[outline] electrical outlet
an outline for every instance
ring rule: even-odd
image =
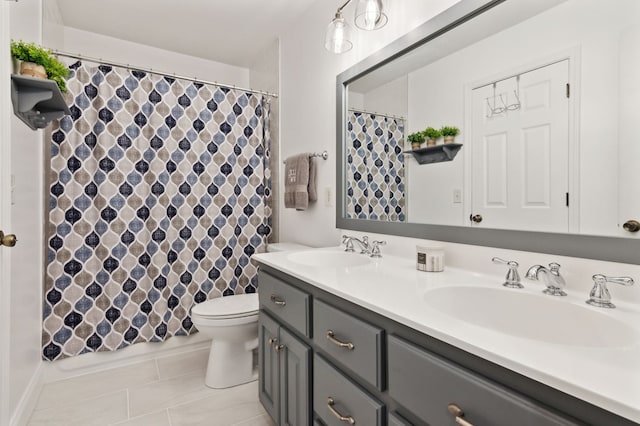
[[[333,207],[333,195],[332,188],[330,187],[325,187],[324,190],[324,201],[325,207]]]
[[[462,190],[460,189],[454,189],[453,192],[453,203],[462,203]]]

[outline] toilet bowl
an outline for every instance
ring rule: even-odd
[[[205,382],[208,387],[215,388],[226,388],[254,381],[258,378],[257,370],[254,366],[254,352],[258,345],[258,313],[259,307],[258,294],[254,293],[215,298],[193,306],[191,310],[191,318],[198,331],[212,339]]]

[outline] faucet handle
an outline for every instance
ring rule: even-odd
[[[498,264],[505,264],[509,266],[505,281],[503,284],[503,286],[511,288],[525,288],[521,283],[520,274],[519,276],[518,269],[519,263],[515,261],[507,261],[497,257],[493,257],[491,262]]]
[[[609,277],[601,274],[597,274],[592,277],[594,281],[594,285],[590,292],[590,298],[586,302],[586,303],[596,307],[609,308],[615,308],[615,305],[611,301],[611,297],[606,284],[609,283],[613,283],[626,286],[630,286],[634,284],[633,278],[629,277]]]
[[[555,274],[559,274],[559,272],[561,265],[555,262],[551,262],[553,263],[549,263],[549,268],[551,272]]]
[[[379,246],[383,246],[387,244],[386,241],[382,241],[374,240],[373,242],[372,240],[372,245],[370,257],[378,258],[382,257]]]
[[[353,241],[352,242],[353,237],[345,235],[342,235],[342,243],[345,244],[345,252],[354,252]]]

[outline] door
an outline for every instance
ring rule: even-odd
[[[280,400],[278,354],[275,349],[278,344],[279,346],[278,337],[279,325],[270,317],[261,310],[259,320],[259,400],[277,425],[279,422],[279,408]]]
[[[569,232],[568,192],[569,176],[569,101],[567,91],[569,72],[569,61],[565,60],[472,90],[472,213],[470,220],[472,225],[493,228],[554,232]]]
[[[280,426],[295,426],[310,425],[311,421],[310,382],[310,372],[311,352],[310,348],[301,342],[285,329],[281,327],[279,332],[280,340],[279,352],[280,360]]]
[[[11,188],[10,182],[11,170],[10,135],[12,111],[10,92],[10,66],[8,62],[10,57],[9,46],[10,41],[9,28],[9,11],[10,3],[6,1],[0,1],[0,59],[0,100],[0,230],[11,232],[10,210]],[[9,254],[4,247],[0,247],[0,307],[0,424],[4,425],[9,424],[12,410],[9,399],[9,359],[10,337],[9,331],[10,319],[10,271]]]

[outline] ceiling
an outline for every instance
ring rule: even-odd
[[[107,0],[57,0],[64,25],[70,27],[202,58],[242,67],[249,67],[259,52],[269,45],[316,0]]]

